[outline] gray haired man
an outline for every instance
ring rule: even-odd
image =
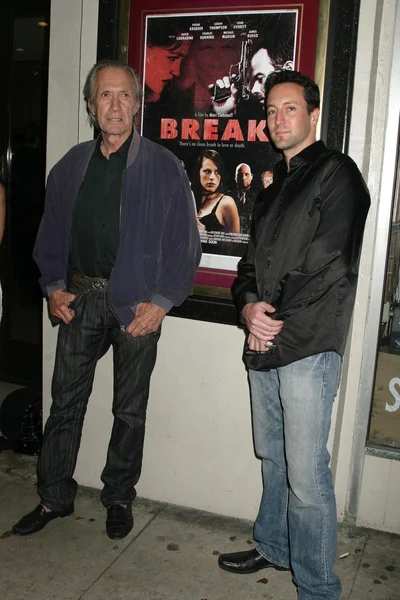
[[[60,324],[52,388],[52,405],[45,429],[42,450],[38,465],[38,492],[41,503],[12,527],[15,535],[31,535],[56,518],[73,514],[77,483],[73,478],[86,408],[91,391],[97,362],[112,345],[114,366],[113,426],[105,466],[101,476],[103,484],[101,499],[107,510],[106,530],[110,539],[122,539],[132,530],[133,522],[131,506],[136,494],[135,485],[140,477],[150,379],[156,358],[157,344],[163,319],[172,306],[181,304],[191,292],[201,252],[189,181],[178,159],[166,149],[140,136],[134,127],[141,100],[141,89],[135,73],[129,66],[115,61],[101,60],[89,71],[84,90],[89,117],[101,132],[97,139],[74,146],[53,168],[48,179],[45,210],[36,243],[34,257],[41,271],[40,284],[48,297],[50,316]]]

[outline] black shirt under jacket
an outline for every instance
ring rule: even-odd
[[[326,148],[323,142],[319,141],[312,144],[290,160],[289,173],[285,161],[280,161],[274,170],[274,183],[259,194],[255,206],[253,225],[248,247],[245,255],[238,265],[238,275],[232,286],[232,294],[239,313],[248,302],[264,301],[276,307],[275,319],[284,319],[283,328],[274,341],[276,348],[273,352],[260,353],[249,351],[245,343],[244,362],[250,369],[263,370],[280,367],[321,352],[334,351],[343,356],[356,290],[359,257],[365,222],[370,203],[369,193],[357,167],[350,157]]]
[[[114,266],[119,243],[120,209],[123,178],[130,146],[132,135],[125,141],[117,151],[110,154],[108,160],[101,152],[102,137],[100,135],[82,182],[74,208],[71,238],[71,255],[70,262],[72,271],[77,271],[83,275],[108,279]]]

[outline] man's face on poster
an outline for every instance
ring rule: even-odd
[[[172,77],[178,77],[180,73],[181,62],[188,52],[190,47],[190,41],[185,41],[178,45],[174,44],[169,47],[159,46],[147,46],[146,51],[146,66],[145,81],[147,88],[153,92],[152,102],[158,100],[166,84],[174,78]]]
[[[204,88],[208,88],[208,86],[215,83],[217,79],[221,79],[226,76],[228,76],[231,65],[238,63],[240,56],[240,49],[241,45],[239,39],[228,39],[216,38],[212,40],[199,40],[194,42],[191,53],[195,63],[198,80]]]
[[[251,60],[250,69],[250,92],[254,99],[260,101],[260,103],[264,104],[265,96],[265,83],[267,76],[275,70],[268,52],[265,48],[260,48],[254,55]]]
[[[270,186],[273,182],[273,172],[269,170],[262,172],[262,176],[261,179],[263,188],[265,189]]]
[[[237,172],[236,179],[238,188],[243,191],[246,191],[250,189],[251,184],[253,177],[250,167],[244,164],[239,167]]]

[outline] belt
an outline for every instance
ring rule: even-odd
[[[94,290],[101,291],[107,289],[108,285],[108,280],[106,279],[94,277],[89,277],[79,274],[81,273],[74,272],[72,276],[72,281],[79,285],[83,287],[87,290]]]

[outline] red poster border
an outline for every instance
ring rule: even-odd
[[[129,31],[128,38],[128,63],[135,68],[142,79],[144,68],[144,40],[146,16],[151,15],[194,13],[220,12],[225,11],[240,12],[240,10],[259,10],[290,9],[299,11],[297,38],[298,42],[295,65],[296,70],[299,70],[314,79],[317,51],[318,28],[321,0],[304,0],[300,2],[288,2],[284,0],[277,0],[270,2],[263,0],[242,1],[237,5],[233,5],[231,0],[222,0],[208,1],[206,6],[195,6],[195,0],[171,0],[171,5],[166,9],[164,0],[131,0],[130,5]],[[206,267],[200,267],[197,274],[195,292],[200,295],[230,297],[230,288],[236,272]]]

